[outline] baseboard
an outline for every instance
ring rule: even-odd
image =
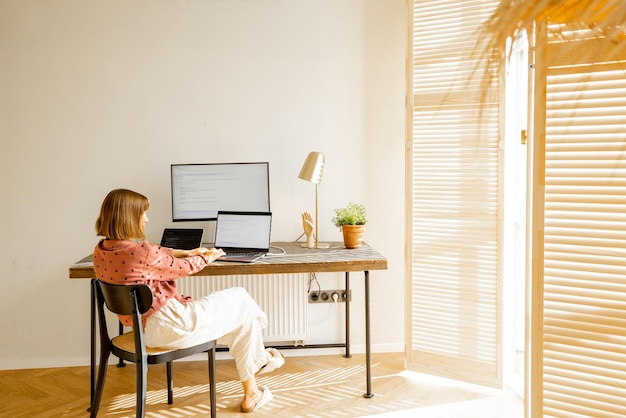
[[[4,359],[0,360],[0,370],[36,369],[43,368],[70,367],[76,367],[89,366],[90,363],[89,354],[80,357],[58,358],[18,359]],[[343,348],[312,348],[300,347],[298,348],[281,350],[285,357],[293,357],[329,355],[343,355],[345,351]],[[372,353],[395,353],[404,351],[404,346],[401,342],[396,344],[373,344],[371,350]],[[365,354],[365,344],[352,344],[350,349],[351,354]],[[201,361],[206,359],[206,355],[202,354],[198,354],[187,358],[188,361]],[[232,358],[228,352],[217,352],[216,360]],[[110,364],[115,364],[118,359],[111,355]],[[268,343],[267,346],[270,347],[272,343]]]
[[[297,347],[299,348],[281,350],[281,353],[286,357],[304,357],[330,355],[343,355],[346,351],[342,348],[315,348]],[[372,353],[395,353],[404,352],[404,348],[403,344],[381,344],[381,345],[372,345]],[[351,346],[350,354],[365,354],[365,344],[356,344]],[[229,359],[233,359],[229,352],[225,351],[219,351],[216,356],[216,360]],[[197,354],[187,358],[188,361],[201,361],[205,359],[204,354]],[[271,342],[265,345],[271,347]]]

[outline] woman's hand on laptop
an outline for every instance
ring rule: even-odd
[[[191,252],[198,251],[198,253],[192,255],[202,255],[208,258],[209,258],[209,262],[215,261],[217,259],[225,254],[225,253],[222,249],[210,248],[204,248],[202,247],[194,250],[190,250]]]
[[[224,255],[224,251],[220,249],[200,247],[195,249],[189,250],[181,250],[175,249],[172,253],[173,256],[179,258],[200,255],[204,256],[208,258],[210,262],[214,261],[223,255]]]

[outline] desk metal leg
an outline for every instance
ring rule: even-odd
[[[369,271],[364,271],[365,303],[365,326],[366,362],[366,380],[367,388],[366,392],[363,396],[366,398],[372,398],[374,395],[371,389],[371,351],[370,328],[370,306],[369,302],[370,300],[369,275]]]
[[[350,349],[350,285],[349,272],[345,272],[345,289],[346,293],[345,310],[345,342],[346,344],[345,349],[345,353],[344,358],[351,358]]]
[[[90,319],[91,323],[90,325],[91,331],[90,340],[90,351],[91,349],[90,358],[90,402],[88,410],[90,412],[92,408],[95,393],[96,373],[95,369],[96,359],[96,286],[96,279],[92,279],[90,286]]]

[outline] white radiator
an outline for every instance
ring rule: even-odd
[[[277,274],[275,275],[244,275],[222,276],[191,276],[178,281],[179,293],[191,296],[196,299],[222,289],[236,286],[245,288],[268,316],[268,326],[264,331],[264,342],[290,342],[299,343],[304,342],[306,337],[307,311],[307,296],[306,283],[308,278],[308,274]]]

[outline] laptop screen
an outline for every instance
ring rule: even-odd
[[[161,240],[161,246],[177,249],[188,250],[197,248],[202,245],[203,229],[192,229],[170,228],[165,228]]]
[[[219,211],[217,217],[214,247],[216,248],[233,249],[248,249],[269,250],[270,245],[271,225],[271,212],[233,212]]]

